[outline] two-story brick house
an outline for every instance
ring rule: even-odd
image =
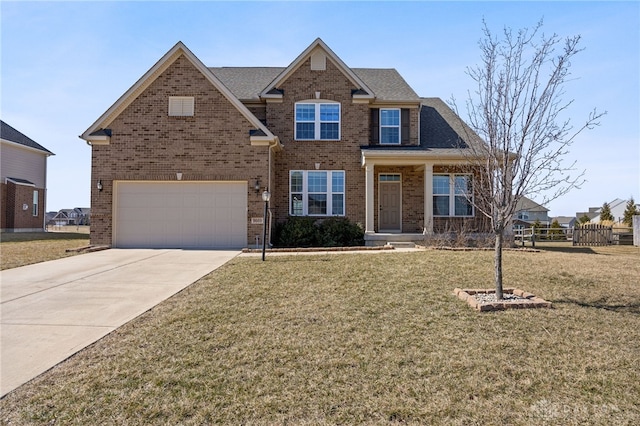
[[[441,230],[464,221],[479,225],[469,197],[473,197],[473,174],[466,172],[468,144],[481,143],[476,135],[438,98],[420,98],[395,69],[350,68],[319,38],[286,67],[207,67],[190,51],[179,42],[81,136],[92,146],[92,243],[124,247],[245,247],[260,243],[262,228],[263,190],[271,192],[269,226],[290,216],[343,216],[364,226],[367,244],[378,244],[387,240],[422,240],[425,233]]]
[[[53,153],[41,145],[3,121],[0,121],[0,229],[4,232],[22,232],[43,231],[45,226],[45,207],[47,184],[47,160]]]

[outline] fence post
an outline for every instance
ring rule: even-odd
[[[531,236],[532,247],[535,248],[535,240],[536,228],[532,228],[532,238]]]

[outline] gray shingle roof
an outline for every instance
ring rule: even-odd
[[[42,151],[49,154],[53,155],[53,153],[42,146],[6,123],[0,120],[0,137],[5,140]]]
[[[240,100],[258,99],[261,92],[286,68],[282,67],[210,67],[211,72]],[[383,101],[401,101],[420,100],[418,96],[395,69],[352,68],[353,72],[374,91],[376,98]]]
[[[361,68],[352,68],[352,71],[373,90],[377,100],[392,101],[400,101],[419,100],[420,98],[395,69]]]
[[[427,148],[453,149],[460,148],[467,148],[474,145],[483,143],[480,137],[445,103],[439,98],[421,98],[422,107],[420,114],[420,143],[422,147]]]
[[[213,73],[238,99],[243,100],[258,99],[260,92],[272,82],[285,68],[283,67],[209,67]]]

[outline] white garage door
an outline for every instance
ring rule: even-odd
[[[247,182],[116,182],[115,191],[114,246],[121,248],[241,248],[247,246]]]

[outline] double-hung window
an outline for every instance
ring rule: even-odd
[[[340,140],[340,103],[318,103],[300,102],[295,105],[295,140]]]
[[[38,190],[34,190],[33,193],[32,213],[32,216],[37,217],[39,213],[39,194]]]
[[[345,212],[345,171],[316,171],[294,170],[290,172],[290,214],[294,216],[328,216],[333,215],[344,216]]]
[[[433,175],[433,212],[434,216],[455,216],[464,217],[473,216],[473,211],[472,196],[473,192],[472,187],[472,176],[465,174],[446,174],[442,175]]]
[[[380,109],[380,144],[400,144],[400,109]]]

